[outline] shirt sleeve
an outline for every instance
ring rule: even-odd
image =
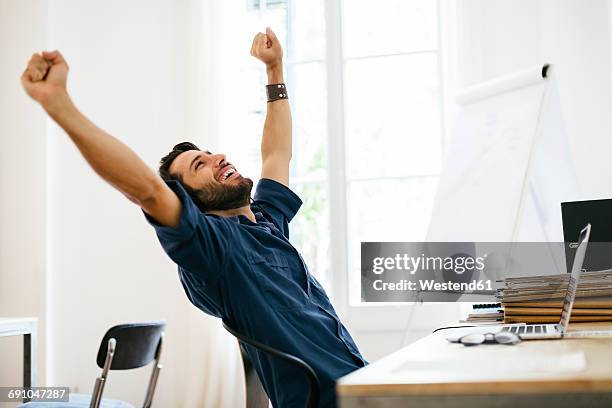
[[[154,228],[162,247],[168,256],[179,266],[197,275],[205,281],[211,281],[222,273],[225,261],[230,245],[230,228],[224,220],[201,212],[181,184],[175,180],[166,182],[168,186],[175,192],[182,204],[182,209],[179,224],[176,228],[161,225],[147,213],[143,211],[147,220]]]
[[[261,178],[257,185],[254,196],[254,204],[262,208],[265,212],[263,215],[275,224],[278,229],[288,238],[289,234],[288,225],[298,211],[302,204],[302,201],[299,196],[286,186],[271,179]]]

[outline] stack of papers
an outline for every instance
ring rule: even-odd
[[[569,280],[569,274],[540,276],[504,279],[498,282],[497,296],[503,307],[505,323],[554,323],[559,321],[562,309],[563,299],[565,297]],[[581,274],[573,310],[570,321],[575,322],[587,322],[612,321],[612,270],[585,272]]]

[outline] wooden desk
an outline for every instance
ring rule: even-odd
[[[384,408],[413,406],[422,408],[431,407],[507,407],[518,408],[550,406],[559,407],[612,407],[612,338],[602,338],[525,341],[515,346],[509,346],[488,344],[472,347],[449,343],[445,338],[450,336],[450,330],[440,330],[374,363],[340,379],[336,387],[340,408],[363,407],[377,407]],[[582,323],[570,325],[570,331],[581,330],[612,330],[612,323]]]
[[[36,387],[37,363],[37,318],[0,318],[0,337],[23,335],[23,388]],[[27,398],[24,402],[28,402]]]

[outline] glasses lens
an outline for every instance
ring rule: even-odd
[[[513,333],[509,332],[499,332],[495,334],[495,339],[498,343],[503,344],[508,344],[510,345],[519,343],[521,340],[519,336]]]
[[[467,346],[477,345],[482,344],[485,340],[485,335],[483,334],[476,333],[474,334],[469,334],[462,337],[459,340],[461,343]]]

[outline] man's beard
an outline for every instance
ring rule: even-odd
[[[254,182],[248,178],[241,177],[236,181],[231,183],[208,185],[202,188],[196,190],[188,187],[186,188],[195,203],[201,211],[205,212],[229,210],[242,207],[249,204],[251,190]]]

